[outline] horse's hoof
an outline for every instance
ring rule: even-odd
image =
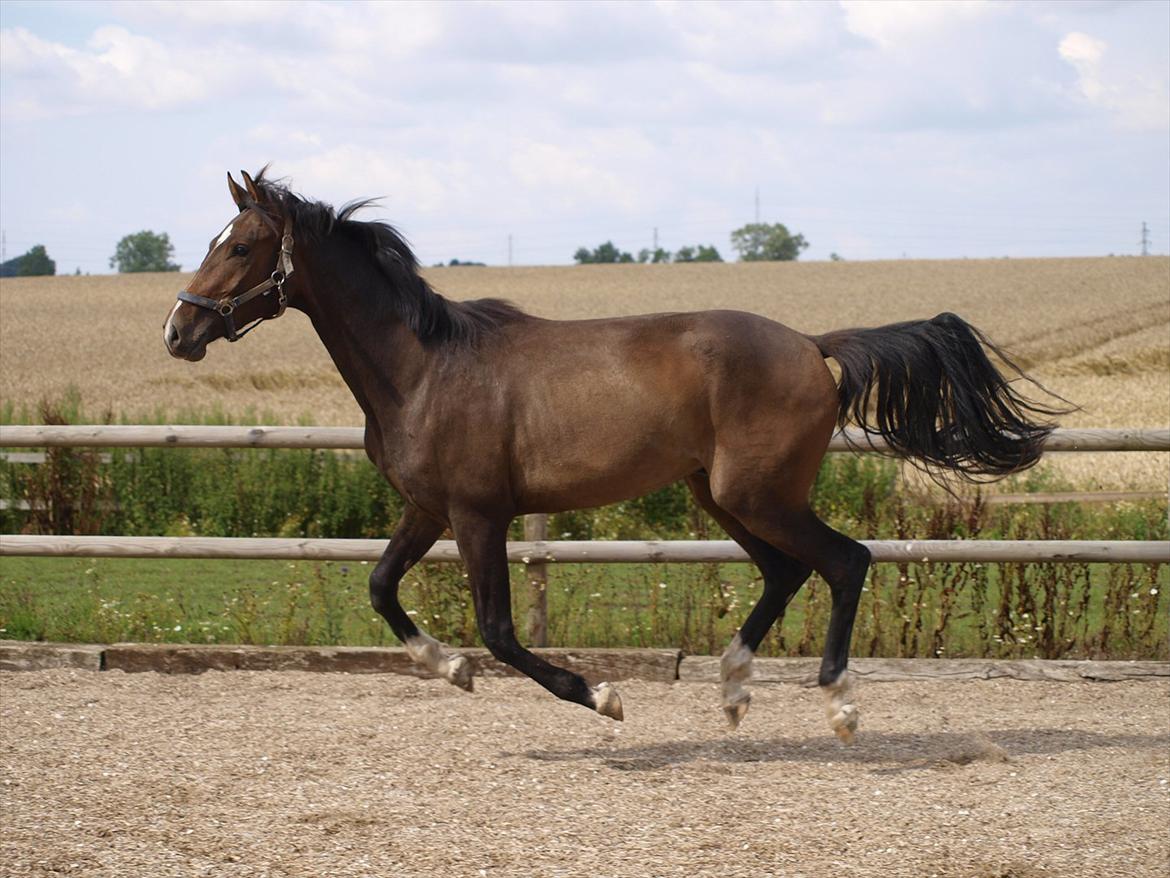
[[[844,706],[829,718],[830,725],[837,737],[845,744],[853,744],[859,719],[859,711],[855,705],[849,704]]]
[[[729,725],[732,730],[736,729],[748,711],[750,706],[751,698],[750,694],[746,692],[742,692],[740,698],[734,703],[725,703],[723,709],[728,721]]]
[[[602,682],[592,690],[595,710],[602,715],[621,722],[624,718],[621,699],[616,689],[609,682]]]
[[[823,687],[827,700],[826,711],[830,727],[839,739],[846,744],[852,744],[860,716],[859,708],[850,700],[851,687],[847,676],[843,674],[836,683]]]
[[[467,692],[474,692],[474,666],[465,656],[457,655],[448,660],[447,678],[450,683]]]

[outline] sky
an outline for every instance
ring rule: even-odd
[[[802,259],[962,258],[1138,254],[1145,221],[1151,252],[1170,253],[1170,2],[914,2],[660,2],[622,3],[14,2],[0,1],[0,221],[8,259],[42,243],[63,272],[105,273],[118,239],[142,229],[168,233],[183,269],[194,269],[232,213],[225,174],[268,164],[299,193],[337,205],[371,195],[383,200],[364,216],[389,220],[404,233],[425,265],[456,259],[518,265],[569,264],[576,249],[610,240],[624,250],[712,243],[730,260],[730,231],[758,218],[803,234],[810,244]]]

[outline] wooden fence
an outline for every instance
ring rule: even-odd
[[[380,540],[298,539],[1,535],[0,556],[81,556],[86,557],[377,560],[388,543]],[[362,428],[85,425],[11,426],[0,426],[0,447],[202,447],[363,449]],[[526,565],[529,580],[527,626],[533,645],[544,645],[547,628],[546,589],[547,565],[558,563],[715,563],[748,561],[745,552],[733,541],[547,541],[547,515],[525,516],[525,541],[508,543],[508,560]],[[913,540],[866,542],[876,562],[1170,563],[1170,541],[1056,541]],[[1044,452],[1170,451],[1170,429],[1068,429],[1055,431],[1046,444]],[[856,430],[833,438],[830,452],[884,450]],[[425,557],[427,561],[452,562],[460,559],[453,541],[439,541]]]
[[[137,425],[0,425],[0,447],[84,446],[89,447],[240,447],[273,448],[364,449],[364,428],[342,427],[231,426]],[[1170,451],[1170,433],[1169,429],[1060,429],[1055,431],[1045,445],[1045,452],[1128,451]],[[839,452],[858,450],[848,443],[853,442],[862,450],[882,451],[885,446],[879,440],[871,443],[860,430],[851,429],[833,437],[828,451]]]
[[[0,556],[164,558],[377,561],[386,547],[388,540],[364,539],[162,537],[29,535],[0,535]],[[1170,563],[1170,541],[992,540],[863,540],[877,562]],[[641,540],[537,541],[527,540],[507,543],[508,561],[533,567],[570,563],[746,563],[750,558],[731,540]],[[430,562],[457,562],[461,560],[454,540],[439,540],[423,559]]]

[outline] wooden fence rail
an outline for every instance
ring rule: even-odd
[[[142,426],[136,425],[0,425],[0,447],[40,447],[63,446],[108,447],[224,447],[363,449],[364,429],[349,427],[224,426],[178,425]],[[1059,429],[1054,432],[1045,446],[1045,452],[1128,451],[1170,451],[1170,429]],[[879,441],[870,442],[861,431],[852,429],[833,437],[829,450],[833,452],[852,451],[845,436],[854,440],[862,451],[881,451],[885,446]]]
[[[0,447],[150,447],[363,449],[364,429],[347,427],[225,426],[178,425],[0,425]],[[0,556],[82,556],[86,557],[377,560],[387,544],[382,540],[197,538],[2,535],[0,539]],[[526,541],[508,543],[508,560],[525,564],[529,573],[528,629],[534,646],[542,646],[547,628],[545,565],[552,563],[684,563],[739,562],[749,560],[736,543],[729,541],[544,541],[547,516],[526,516]],[[867,543],[876,561],[1170,563],[1170,542],[1148,541],[872,541]],[[1044,452],[1170,451],[1170,429],[1056,429],[1045,445]],[[884,442],[870,439],[856,429],[833,436],[829,451],[884,451]],[[430,561],[458,561],[459,557],[454,542],[440,540],[425,558]]]
[[[0,556],[322,560],[358,562],[378,560],[387,545],[387,540],[355,539],[145,537],[26,535],[1,535]],[[878,562],[1037,562],[1060,563],[1170,563],[1170,541],[1103,541],[879,540],[863,541]],[[508,561],[532,566],[565,563],[725,563],[748,562],[748,557],[738,545],[730,540],[598,541],[519,541],[507,543]],[[455,562],[461,560],[454,541],[438,541],[423,560],[435,562]]]

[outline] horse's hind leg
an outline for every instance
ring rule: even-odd
[[[447,651],[441,643],[420,630],[403,609],[398,599],[398,587],[407,570],[421,559],[442,533],[443,525],[408,504],[389,544],[369,578],[370,597],[373,608],[386,619],[396,636],[404,643],[411,658],[418,664],[466,691],[473,690],[473,666],[464,656]]]
[[[758,483],[758,475],[744,481],[744,485],[752,486],[743,491],[724,478],[713,491],[714,500],[747,527],[749,531],[818,572],[828,583],[832,597],[832,608],[818,682],[826,696],[830,725],[841,740],[850,741],[857,726],[858,712],[851,699],[846,674],[850,641],[858,604],[870,560],[870,553],[863,545],[832,529],[815,515],[804,500],[787,502],[760,496],[754,485]]]
[[[510,585],[506,551],[508,519],[494,520],[475,514],[452,515],[455,536],[470,579],[479,629],[484,642],[494,657],[527,675],[559,698],[586,706],[605,716],[618,720],[623,719],[622,704],[617,692],[608,682],[592,688],[578,675],[550,664],[523,647],[516,639],[511,610]]]
[[[722,656],[721,667],[723,709],[732,728],[737,727],[750,706],[750,694],[742,685],[750,678],[752,658],[766,634],[811,573],[811,568],[750,533],[744,525],[716,503],[711,495],[707,473],[701,472],[688,477],[686,481],[696,500],[748,554],[759,569],[764,579],[764,592]]]

